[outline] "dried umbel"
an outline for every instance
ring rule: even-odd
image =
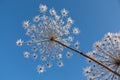
[[[66,48],[60,44],[55,41],[58,41],[64,44],[64,45],[71,46],[75,48],[79,48],[79,42],[72,36],[77,36],[78,33],[79,35],[79,29],[76,27],[74,27],[72,18],[68,16],[68,11],[66,9],[62,9],[60,13],[58,15],[54,8],[48,10],[47,6],[42,4],[39,6],[40,12],[40,14],[34,17],[33,20],[33,21],[28,20],[23,22],[23,25],[26,31],[26,35],[28,35],[30,37],[28,41],[25,41],[21,39],[20,39],[15,43],[19,46],[25,45],[30,46],[31,49],[32,47],[32,51],[25,51],[24,54],[25,58],[29,58],[31,55],[33,59],[37,59],[39,60],[39,64],[37,70],[40,73],[44,72],[46,68],[51,68],[53,64],[54,65],[56,64],[60,67],[64,66],[63,65],[62,59],[65,54],[68,58],[73,55],[72,54],[72,53],[68,51],[66,53],[64,49]]]
[[[88,54],[90,56],[101,62],[103,64],[107,66],[116,72],[120,74],[120,33],[109,33],[107,34],[106,34],[102,40],[103,41],[96,42],[94,45],[94,50]],[[87,75],[89,79],[90,80],[120,80],[120,76],[119,78],[118,75],[116,75],[113,73],[104,68],[105,67],[100,66],[94,62],[90,60],[87,61],[92,65],[90,67],[86,68],[84,72],[86,76]]]

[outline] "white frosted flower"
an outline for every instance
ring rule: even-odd
[[[47,10],[47,6],[45,5],[40,4],[40,6],[39,7],[41,12],[46,12]]]
[[[35,46],[31,49],[35,52],[36,52],[38,48]]]
[[[45,70],[44,66],[39,65],[37,68],[37,72],[39,73],[43,73]]]
[[[73,22],[72,18],[68,18],[67,21],[68,24],[73,24]]]
[[[32,36],[31,34],[31,39],[34,40],[36,38],[34,34]]]
[[[78,28],[73,28],[73,33],[75,34],[79,34],[79,32],[80,32]]]
[[[109,33],[105,35],[105,38],[111,38],[112,37],[112,33],[109,32]]]
[[[19,39],[18,41],[17,39],[16,45],[18,46],[22,46],[23,44],[23,40]]]
[[[32,33],[31,29],[27,29],[26,34],[26,35],[30,35]]]
[[[94,48],[99,48],[101,46],[101,42],[98,42],[94,43]]]
[[[34,53],[33,55],[33,59],[37,59],[38,57],[38,55]]]
[[[89,75],[91,73],[92,69],[91,67],[88,67],[84,69],[84,73],[85,75]]]
[[[34,60],[37,62],[37,61],[45,67],[50,67],[45,65],[49,63],[53,63],[49,65],[51,65],[57,63],[59,64],[56,64],[60,67],[63,66],[63,62],[61,62],[61,61],[64,56],[62,53],[62,51],[66,51],[65,52],[68,58],[72,54],[67,54],[66,50],[67,49],[58,42],[64,43],[62,44],[73,47],[78,46],[78,43],[77,45],[76,40],[72,40],[75,39],[73,38],[79,35],[74,35],[79,33],[78,32],[78,28],[74,28],[73,20],[68,15],[68,11],[66,9],[62,9],[61,12],[61,14],[59,13],[57,14],[57,12],[54,8],[47,10],[48,9],[46,5],[42,5],[42,4],[39,6],[40,10],[40,14],[34,17],[32,21],[29,21],[25,22],[26,29],[26,33],[28,37],[25,39],[24,44],[25,45],[30,46],[27,48],[23,48],[26,49],[30,49],[32,52],[29,53],[36,53],[32,55],[29,56],[33,56],[31,57],[38,60]],[[22,45],[24,43],[21,40],[17,42],[18,45]],[[77,30],[73,31],[75,32],[73,34],[72,30],[75,29],[77,29]],[[59,16],[58,14],[60,14]],[[39,59],[37,59],[38,57]]]
[[[54,56],[50,56],[50,59],[53,60],[56,58]]]
[[[24,21],[23,24],[23,26],[25,29],[28,28],[30,23],[28,22],[30,21]]]
[[[67,23],[65,26],[66,29],[69,29],[70,27],[69,23],[68,25]]]
[[[66,29],[64,34],[66,35],[69,35],[71,33],[67,30]]]
[[[115,33],[114,37],[116,38],[120,38],[120,34],[116,33]]]
[[[28,41],[26,42],[28,46],[33,44],[33,42],[32,41]]]
[[[51,15],[56,15],[56,13],[55,9],[51,8],[53,9],[49,9],[51,10],[49,11]]]
[[[33,25],[31,26],[31,30],[36,31],[36,27],[37,26]]]
[[[57,57],[59,59],[63,58],[62,57],[62,54],[58,54]]]
[[[42,44],[41,43],[37,43],[37,46],[40,47],[41,47]]]
[[[46,57],[45,56],[41,56],[41,60],[44,61],[46,60]]]
[[[64,24],[63,20],[60,20],[59,24],[62,25]]]
[[[72,56],[72,53],[68,52],[67,51],[66,55],[68,58]]]
[[[55,14],[55,19],[58,20],[60,19],[60,16],[56,15]]]
[[[52,65],[49,63],[48,63],[45,65],[49,68],[51,68]]]
[[[100,61],[100,62],[108,67],[119,74],[120,74],[120,41],[119,43],[120,38],[120,36],[119,38],[120,33],[110,33],[106,34],[102,40],[98,42],[97,41],[94,45],[94,50],[88,54],[92,54],[92,57],[97,60]],[[115,74],[109,71],[103,67],[98,65],[98,64],[92,61],[90,64],[91,64],[91,68],[92,70],[87,76],[89,77],[89,80],[120,80],[120,77],[119,77]],[[91,77],[93,78],[90,79],[90,77]]]
[[[33,20],[34,22],[38,22],[40,20],[40,16],[38,15],[39,16],[35,16]]]
[[[74,43],[75,48],[77,48],[78,50],[79,46],[79,42],[78,41]]]
[[[68,41],[72,42],[73,41],[73,37],[69,36],[68,39]]]
[[[29,52],[24,52],[24,56],[25,58],[29,58],[30,54]]]
[[[61,12],[61,13],[63,17],[67,16],[68,12],[66,9],[62,9]]]
[[[63,62],[60,61],[56,64],[60,67],[64,66],[63,65]]]

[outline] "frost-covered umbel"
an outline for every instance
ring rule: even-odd
[[[26,35],[28,35],[30,37],[28,41],[25,41],[21,39],[20,39],[15,43],[19,46],[23,46],[24,45],[31,46],[27,48],[32,48],[32,52],[30,51],[26,51],[24,52],[24,56],[25,58],[29,58],[31,55],[33,59],[37,59],[38,62],[39,60],[39,66],[37,67],[37,71],[40,73],[44,72],[46,68],[50,68],[54,65],[56,64],[57,65],[60,67],[64,66],[62,61],[63,55],[65,55],[69,58],[71,56],[72,56],[71,52],[67,51],[68,52],[62,52],[64,48],[64,47],[59,44],[60,43],[55,42],[55,40],[60,42],[68,46],[71,46],[77,48],[79,47],[79,42],[75,39],[72,37],[80,33],[78,27],[74,27],[72,18],[68,16],[68,11],[66,9],[62,9],[58,14],[54,8],[52,8],[48,10],[47,6],[42,4],[39,6],[40,12],[40,14],[34,17],[32,21],[30,20],[25,21],[24,20],[23,25],[26,31]]]
[[[115,71],[120,74],[120,33],[110,33],[106,34],[102,40],[103,41],[96,42],[94,45],[94,50],[88,54],[88,55],[93,57],[98,60],[102,63],[106,65],[110,68],[114,70]],[[89,76],[88,77],[88,80],[120,80],[120,77],[119,77],[111,72],[110,72],[106,69],[93,62],[90,60],[87,61],[90,62],[91,66],[85,69],[84,71],[85,75]]]

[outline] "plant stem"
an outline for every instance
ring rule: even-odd
[[[69,48],[69,49],[74,51],[79,54],[95,62],[108,70],[113,73],[120,77],[120,74],[110,68],[99,61],[92,57],[87,55],[87,54],[84,53],[75,49],[64,44],[56,40],[53,40],[56,42],[61,45],[67,47],[65,48]]]

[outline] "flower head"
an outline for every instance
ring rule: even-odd
[[[89,75],[90,72],[91,74],[92,68],[90,67],[88,67],[84,69],[84,73],[85,75]]]
[[[44,66],[39,65],[37,68],[37,72],[39,73],[43,73],[45,70]]]
[[[66,55],[68,58],[72,56],[72,53],[71,52],[67,52]]]
[[[50,14],[52,15],[56,15],[56,13],[55,8],[54,10],[53,8],[49,10]]]
[[[74,28],[73,31],[74,34],[79,34],[80,30],[79,32],[79,28]]]
[[[29,52],[24,52],[24,56],[25,58],[29,58],[30,54]]]
[[[60,67],[62,67],[64,65],[62,61],[60,61],[56,64]]]
[[[47,10],[47,6],[45,5],[40,4],[39,8],[40,10],[40,12],[46,12]]]
[[[66,9],[62,9],[61,12],[61,13],[63,17],[67,16],[68,12]]]
[[[35,22],[39,22],[40,18],[40,16],[38,15],[34,17],[33,21]]]
[[[23,42],[20,38],[18,41],[17,39],[16,45],[18,46],[22,46],[23,44]]]
[[[29,21],[24,21],[23,23],[23,27],[26,28],[30,27],[29,26]]]
[[[102,40],[103,41],[96,42],[94,45],[95,50],[91,51],[93,52],[88,53],[97,60],[99,61],[110,68],[116,72],[120,74],[120,33],[110,33],[106,34]],[[92,69],[87,76],[89,77],[89,80],[120,80],[120,78],[116,75],[114,73],[110,72],[106,69],[93,62],[91,62],[91,69]],[[85,71],[85,73],[87,69],[88,70],[87,68]],[[93,79],[90,79],[91,78]]]
[[[46,66],[49,68],[51,68],[52,64],[51,66],[51,63],[47,63]]]
[[[68,11],[66,9],[62,9],[61,11],[61,15],[58,15],[56,10],[52,8],[53,9],[47,10],[48,9],[46,5],[42,5],[42,3],[39,7],[41,12],[40,15],[35,16],[33,20],[33,21],[26,22],[25,20],[24,24],[24,28],[25,26],[27,36],[31,37],[30,38],[28,41],[24,41],[24,45],[25,44],[30,47],[33,52],[32,57],[34,59],[40,59],[39,64],[43,65],[38,67],[37,71],[41,73],[42,72],[44,72],[44,70],[46,67],[51,68],[52,63],[51,63],[54,59],[58,59],[57,60],[53,62],[56,62],[59,67],[61,67],[63,66],[63,62],[61,62],[61,58],[62,59],[64,55],[68,55],[66,56],[69,57],[73,55],[69,52],[65,52],[67,53],[65,54],[60,53],[65,49],[63,46],[56,42],[57,41],[58,41],[64,44],[69,46],[73,46],[77,48],[78,48],[79,44],[77,40],[77,43],[73,38],[73,36],[77,36],[78,35],[75,35],[79,33],[79,29],[73,27],[73,22],[72,18],[68,17]],[[21,39],[16,42],[18,46],[23,44],[23,42]],[[28,52],[23,55],[27,58],[32,55],[29,53]]]

